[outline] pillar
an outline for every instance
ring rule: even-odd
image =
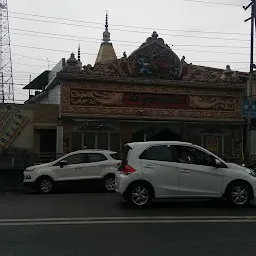
[[[64,136],[63,131],[64,133],[63,125],[59,125],[57,126],[56,139],[56,152],[57,156],[62,155],[64,151],[63,148],[63,134]]]
[[[67,125],[63,125],[63,153],[67,153],[71,152],[71,127]]]
[[[132,130],[133,126],[132,123],[128,122],[121,122],[120,125],[120,134],[121,148],[121,152],[123,149],[123,145],[127,143],[132,142]]]

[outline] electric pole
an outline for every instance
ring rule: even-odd
[[[247,127],[247,148],[248,152],[249,162],[251,161],[252,150],[251,143],[252,138],[251,134],[252,118],[252,106],[253,100],[252,100],[253,85],[253,81],[254,61],[254,56],[253,58],[254,50],[254,36],[255,16],[255,6],[256,0],[252,0],[250,4],[245,7],[244,5],[244,10],[246,10],[251,7],[251,17],[250,17],[244,21],[246,22],[251,20],[251,31],[250,50],[250,75],[248,91],[248,108]]]

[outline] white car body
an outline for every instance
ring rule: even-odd
[[[40,178],[41,177],[49,177],[55,183],[65,181],[65,182],[70,181],[93,180],[103,179],[108,175],[115,175],[117,171],[120,160],[116,160],[111,156],[117,153],[116,152],[105,150],[80,150],[65,155],[58,159],[54,161],[49,163],[32,166],[27,168],[24,172],[24,184],[29,187],[33,187]],[[69,164],[62,166],[64,167],[59,166],[59,162],[69,158],[70,156],[75,157],[79,155],[84,156],[95,156],[95,154],[105,156],[102,157],[102,161],[73,164]]]
[[[234,181],[244,181],[251,185],[252,193],[252,197],[256,197],[256,182],[255,173],[250,169],[231,163],[227,163],[217,156],[205,149],[199,146],[184,142],[174,142],[170,141],[160,142],[154,141],[156,142],[139,142],[126,144],[130,149],[122,162],[119,173],[116,177],[116,191],[125,197],[130,185],[135,182],[145,181],[151,185],[154,191],[154,199],[169,198],[222,198],[229,184]],[[201,151],[214,158],[220,165],[220,167],[191,164],[178,162],[149,160],[145,159],[140,159],[141,154],[146,150],[153,146],[162,146],[160,145],[169,147],[182,146],[187,147]],[[123,173],[124,164],[135,171],[131,173]]]

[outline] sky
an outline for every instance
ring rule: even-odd
[[[71,52],[77,52],[78,45],[81,44],[81,61],[85,64],[94,64],[101,42],[104,30],[105,14],[107,9],[109,16],[109,30],[114,48],[120,58],[125,50],[128,55],[139,47],[155,30],[181,59],[184,55],[188,63],[213,67],[224,68],[229,64],[232,70],[249,71],[250,33],[250,22],[245,23],[244,20],[250,16],[250,10],[244,11],[242,6],[249,4],[250,0],[149,0],[145,1],[131,0],[127,1],[113,0],[46,0],[42,1],[36,0],[8,0],[11,43],[15,97],[16,103],[21,103],[28,98],[28,92],[22,89],[29,81],[45,70],[50,69],[63,58],[69,58]]]

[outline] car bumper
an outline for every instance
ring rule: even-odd
[[[115,182],[116,192],[122,195],[126,192],[127,188],[132,181],[133,181],[130,176],[131,175],[124,175],[119,173],[116,177]]]

